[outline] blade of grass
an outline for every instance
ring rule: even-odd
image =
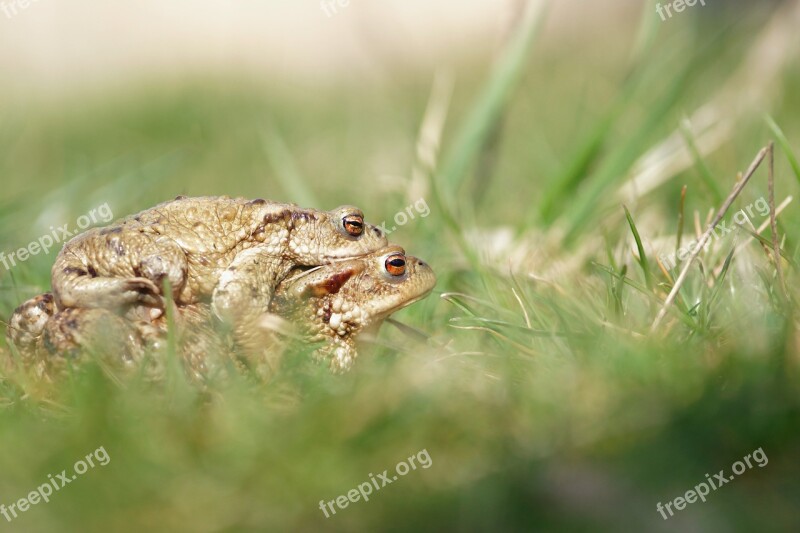
[[[783,296],[785,304],[790,301],[789,293],[784,280],[781,261],[781,250],[777,226],[775,203],[774,166],[774,142],[769,142],[768,172],[768,202],[770,210],[770,225],[771,231],[773,256],[779,287],[779,294]]]
[[[612,279],[612,294],[614,298],[615,306],[615,312],[618,317],[624,316],[623,293],[625,285],[624,280],[627,273],[627,265],[623,265],[622,269],[617,277]]]
[[[697,146],[688,118],[684,118],[680,127],[680,132],[694,161],[701,179],[711,193],[713,198],[713,205],[719,205],[722,201],[724,197],[722,190],[704,160]]]
[[[564,241],[568,246],[574,245],[580,233],[598,212],[598,200],[606,189],[624,176],[636,160],[646,151],[646,147],[653,132],[657,130],[668,114],[683,95],[697,66],[693,64],[685,68],[676,76],[668,89],[655,105],[650,108],[645,118],[636,131],[627,136],[625,142],[615,150],[587,180],[585,185],[574,199],[569,202],[570,208],[565,214],[567,225],[567,230]]]
[[[711,307],[716,300],[719,294],[736,251],[736,246],[734,246],[728,254],[724,262],[723,267],[720,273],[716,278],[714,288],[708,300],[709,315],[710,317]]]
[[[634,289],[640,293],[653,303],[657,303],[658,299],[656,295],[646,287],[629,278],[624,276],[622,272],[618,273],[607,266],[592,261],[591,266],[609,275],[612,280],[619,278],[622,283]],[[694,325],[686,315],[686,310],[683,308],[673,313],[673,314],[688,326],[693,327]]]
[[[740,226],[742,230],[748,234],[752,239],[757,241],[765,250],[770,250],[772,246],[772,241],[744,226]],[[797,267],[797,262],[787,253],[783,250],[780,251],[781,256],[793,267]],[[751,241],[748,241],[741,244],[739,248],[743,247]]]
[[[679,206],[678,218],[677,231],[676,242],[675,255],[677,256],[678,252],[680,249],[682,239],[682,235],[684,227],[685,215],[685,202],[686,198],[687,186],[684,184],[681,190],[681,194]]]
[[[507,103],[520,78],[533,44],[543,24],[550,0],[531,0],[525,4],[523,17],[495,65],[490,76],[446,156],[438,173],[432,176],[432,187],[433,196],[447,226],[452,232],[466,257],[477,271],[480,261],[463,234],[463,217],[459,216],[456,199],[461,186],[467,177],[469,168],[485,145],[501,117]]]
[[[274,128],[265,127],[262,133],[263,145],[264,149],[274,173],[275,178],[290,200],[302,206],[313,206],[317,207],[321,205],[310,187],[298,170],[293,157],[290,151],[281,137]]]
[[[485,318],[465,317],[455,317],[450,319],[450,323],[460,326],[461,324],[470,325],[480,325],[493,326],[531,335],[537,337],[580,337],[589,338],[590,335],[582,332],[566,331],[554,331],[540,330],[521,325],[513,324],[503,321]]]
[[[552,223],[558,215],[558,206],[562,205],[564,197],[579,186],[581,182],[589,176],[592,167],[600,157],[608,136],[620,117],[627,108],[632,97],[641,86],[645,78],[645,67],[650,65],[651,52],[656,42],[659,26],[647,9],[643,9],[636,40],[633,48],[629,67],[619,94],[606,113],[598,120],[585,140],[569,159],[570,163],[550,184],[545,190],[539,203],[539,208],[531,213],[538,216],[543,223]]]
[[[162,286],[165,303],[167,323],[167,341],[164,354],[166,358],[165,364],[166,382],[169,391],[178,408],[186,408],[193,396],[192,389],[182,363],[178,341],[178,334],[175,315],[176,311],[176,306],[172,297],[172,290],[169,281],[165,279]]]
[[[650,270],[649,265],[641,238],[637,228],[627,207],[623,206],[627,220],[635,240],[639,256],[638,262],[643,271],[645,278],[645,282],[648,289],[652,289],[652,276]]]
[[[482,91],[454,142],[448,157],[444,161],[438,177],[443,192],[455,196],[459,187],[466,177],[469,166],[486,142],[502,114],[503,110],[520,78],[534,41],[538,34],[544,20],[544,13],[550,1],[534,1],[527,2],[523,18],[502,55],[497,62],[486,85]]]
[[[766,115],[765,120],[775,136],[777,141],[788,160],[792,169],[796,179],[800,184],[800,165],[792,149],[788,140],[782,130],[770,115]]]
[[[734,201],[749,182],[756,171],[767,154],[768,149],[766,147],[761,149],[742,178],[734,187],[727,199],[719,209],[714,219],[697,243],[695,248],[690,257],[688,258],[671,291],[654,321],[651,327],[651,333],[655,331],[666,314],[667,311],[675,299],[683,284],[694,261],[703,249],[711,234],[719,223]]]

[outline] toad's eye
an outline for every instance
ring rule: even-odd
[[[401,276],[405,273],[406,269],[406,261],[403,255],[398,254],[388,257],[385,262],[385,267],[387,272],[393,276]]]
[[[356,214],[352,214],[344,217],[343,220],[343,226],[346,232],[350,235],[355,237],[360,236],[363,232],[364,225],[363,216]]]

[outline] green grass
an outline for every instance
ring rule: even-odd
[[[708,102],[716,102],[724,87],[761,87],[760,79],[734,78],[774,14],[767,10],[684,17],[656,27],[644,16],[641,29],[617,27],[600,47],[590,39],[560,50],[546,45],[535,17],[523,17],[492,65],[465,60],[458,66],[436,169],[418,161],[417,136],[431,91],[431,72],[404,72],[401,83],[376,87],[344,83],[319,89],[243,78],[199,78],[167,89],[154,80],[90,103],[77,97],[9,106],[0,117],[0,251],[10,252],[107,201],[118,218],[179,194],[260,196],[328,209],[346,203],[362,206],[371,222],[383,223],[422,195],[432,212],[398,229],[390,238],[432,265],[440,280],[433,295],[394,316],[423,337],[385,324],[379,343],[347,376],[333,376],[310,362],[304,349],[291,352],[281,373],[267,385],[241,375],[200,389],[169,365],[168,379],[154,383],[140,375],[120,375],[98,361],[75,369],[62,383],[48,383],[9,368],[0,377],[0,503],[11,504],[102,445],[112,460],[85,475],[5,526],[18,531],[271,531],[297,530],[556,531],[794,531],[800,494],[800,341],[793,303],[786,309],[772,259],[769,228],[752,242],[748,227],[712,242],[694,267],[658,331],[648,332],[679,271],[661,271],[657,253],[671,253],[697,238],[695,217],[701,229],[761,147],[776,140],[776,203],[798,194],[797,158],[800,147],[800,69],[789,61],[772,81],[764,105],[722,106],[720,119],[733,122],[714,151],[684,121]],[[0,274],[0,314],[6,318],[20,301],[48,288],[53,251]],[[760,447],[770,463],[753,469],[664,522],[657,508]],[[416,471],[325,519],[318,501],[331,500],[425,448],[433,463]],[[644,156],[670,136],[685,157],[660,185],[627,198],[618,193]],[[778,218],[790,302],[797,302],[798,211],[792,202]],[[767,194],[767,166],[762,167],[724,220]],[[412,168],[426,169],[417,183],[407,178]],[[665,148],[666,162],[680,160]]]

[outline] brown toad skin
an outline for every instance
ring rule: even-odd
[[[224,197],[180,197],[128,217],[108,227],[92,229],[70,240],[58,255],[52,270],[51,282],[56,304],[59,309],[76,307],[118,309],[136,304],[163,309],[162,286],[168,280],[175,303],[180,306],[210,301],[216,313],[235,323],[238,318],[253,317],[266,310],[277,283],[295,266],[311,266],[342,258],[360,256],[387,245],[386,236],[376,227],[365,223],[361,236],[350,236],[343,227],[342,218],[350,214],[364,215],[357,208],[346,206],[327,212],[258,199]]]
[[[22,364],[36,375],[52,377],[65,369],[69,361],[75,361],[87,350],[96,353],[106,352],[113,354],[114,363],[122,363],[128,366],[141,360],[144,353],[143,337],[133,322],[126,320],[109,310],[97,308],[71,308],[57,311],[51,292],[34,297],[20,305],[11,316],[6,334],[8,344],[14,346],[20,356]]]
[[[36,344],[48,322],[56,312],[56,306],[52,293],[47,293],[34,297],[20,305],[9,318],[7,332],[7,337],[9,344],[13,343],[23,356],[23,357],[33,352]]]
[[[118,368],[135,368],[144,361],[149,362],[148,373],[163,374],[164,358],[148,358],[146,354],[160,352],[165,356],[168,343],[167,315],[151,320],[138,320],[136,312],[121,316],[116,311],[102,308],[67,308],[59,311],[53,304],[53,294],[47,293],[30,299],[17,308],[10,319],[7,334],[7,343],[14,346],[20,355],[22,364],[39,376],[56,377],[71,363],[81,363],[88,356],[98,358],[105,364]],[[225,336],[218,333],[213,326],[215,321],[209,304],[198,304],[175,308],[175,334],[179,354],[183,356],[187,372],[194,378],[205,378],[215,366],[209,362],[211,352],[218,356],[232,348]]]
[[[427,296],[435,286],[436,277],[430,266],[416,257],[406,256],[402,247],[391,245],[366,256],[332,263],[308,272],[297,271],[280,284],[270,305],[270,311],[299,327],[308,341],[325,343],[315,354],[316,358],[327,363],[334,373],[350,371],[357,357],[357,339],[366,333],[375,334],[382,323],[389,315]],[[405,256],[406,270],[402,276],[393,276],[387,272],[386,259],[398,255]]]
[[[255,328],[264,329],[264,323],[289,325],[309,342],[320,342],[324,345],[316,351],[315,357],[328,365],[333,372],[345,372],[351,369],[357,357],[357,339],[366,332],[374,333],[390,314],[425,297],[435,285],[436,278],[431,268],[421,260],[405,254],[400,246],[389,246],[364,257],[334,262],[310,271],[294,270],[277,288],[268,314],[262,314]],[[9,322],[16,326],[8,331],[8,340],[19,348],[27,365],[44,368],[62,368],[66,360],[85,349],[96,349],[101,341],[110,354],[122,354],[125,364],[140,360],[145,346],[157,349],[166,343],[166,322],[163,316],[151,323],[118,317],[113,311],[103,309],[73,308],[57,311],[49,294],[35,297],[19,307]],[[233,348],[214,325],[213,313],[207,304],[193,304],[176,309],[177,342],[187,371],[193,377],[201,380],[224,371],[225,362],[219,358]],[[266,335],[260,334],[256,338],[269,340],[257,351],[248,350],[248,356],[234,357],[235,365],[250,367],[261,377],[273,376],[279,366],[283,349],[273,328]],[[404,255],[407,267],[403,276],[392,276],[386,272],[386,257]]]

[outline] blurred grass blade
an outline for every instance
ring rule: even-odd
[[[316,196],[298,170],[292,155],[282,138],[274,128],[265,127],[262,134],[263,145],[273,171],[275,178],[288,196],[289,200],[305,207],[317,207],[321,206]]]
[[[574,244],[577,237],[598,211],[597,202],[607,188],[626,174],[633,164],[646,150],[652,132],[656,131],[683,94],[695,70],[694,64],[685,68],[673,78],[669,88],[658,102],[650,108],[644,120],[636,131],[627,136],[623,144],[610,154],[597,171],[586,181],[586,185],[570,203],[571,209],[565,214],[568,222],[568,228],[565,240],[568,245]]]
[[[777,141],[788,160],[790,164],[795,176],[800,184],[800,164],[797,159],[792,150],[789,142],[782,130],[770,115],[766,115],[765,120],[775,136]]]
[[[708,300],[708,314],[710,315],[712,306],[718,297],[735,254],[737,248],[734,246],[727,255],[720,273],[716,278],[714,288]]]
[[[165,348],[165,376],[167,389],[178,406],[184,407],[190,402],[195,391],[189,382],[187,374],[184,370],[178,344],[178,333],[175,314],[176,306],[172,297],[172,290],[168,279],[164,279],[162,289],[164,295],[167,324],[167,342]]]
[[[487,141],[500,118],[507,102],[523,71],[534,40],[539,33],[549,1],[545,0],[531,0],[524,6],[524,16],[494,68],[487,83],[458,134],[438,176],[442,194],[451,199],[455,196],[466,176],[470,165]]]
[[[477,317],[454,317],[450,319],[450,324],[455,327],[479,325],[489,328],[493,326],[496,331],[500,332],[504,328],[511,331],[537,337],[576,337],[591,338],[588,334],[569,330],[561,331],[551,331],[531,328],[524,325],[514,324],[499,320]]]
[[[751,230],[751,229],[741,225],[741,230],[745,232],[749,235],[755,240],[757,240],[761,246],[771,250],[772,243],[771,240],[764,237]],[[793,258],[782,248],[780,251],[780,255],[795,269],[797,265]]]
[[[615,305],[615,312],[618,317],[622,317],[624,314],[623,291],[625,286],[624,279],[627,273],[627,265],[624,264],[619,274],[616,278],[612,278],[610,286]]]
[[[652,289],[652,280],[648,262],[638,229],[637,228],[627,207],[623,206],[627,220],[635,240],[639,256],[639,263],[644,273],[646,286],[650,289]]]
[[[646,296],[654,298],[656,297],[644,286],[634,280],[625,276],[628,270],[624,267],[619,273],[608,266],[593,261],[590,266],[609,275],[610,279],[614,280],[618,279],[623,283],[631,287]]]
[[[558,207],[562,204],[564,197],[577,187],[589,174],[590,169],[600,156],[603,147],[609,132],[621,114],[625,106],[621,103],[622,98],[594,127],[591,133],[574,156],[570,157],[571,162],[563,172],[553,180],[551,184],[543,193],[538,212],[542,222],[551,223],[558,216]]]
[[[497,126],[510,96],[522,73],[534,41],[539,32],[550,0],[531,0],[523,5],[524,14],[522,19],[496,63],[487,83],[472,108],[464,124],[459,131],[438,172],[432,176],[432,191],[434,199],[445,223],[452,232],[459,246],[474,269],[479,271],[480,261],[463,232],[465,214],[457,208],[459,204],[456,200],[461,186],[466,180],[469,168],[490,138],[492,132]]]
[[[725,197],[724,193],[708,167],[695,141],[690,122],[686,117],[681,123],[679,130],[694,161],[701,179],[713,196],[713,205],[717,206],[721,204]]]
[[[600,156],[609,134],[620,117],[627,108],[632,98],[643,82],[645,75],[645,67],[651,63],[652,58],[651,53],[656,42],[656,38],[660,26],[647,8],[643,9],[636,40],[632,51],[631,62],[618,95],[606,113],[599,119],[574,155],[569,158],[570,163],[563,172],[552,181],[543,194],[538,210],[534,211],[544,223],[553,222],[558,215],[558,208],[569,194],[585,179],[590,175],[590,170]]]
[[[681,194],[679,204],[678,217],[676,235],[676,244],[674,254],[677,255],[681,247],[682,237],[684,228],[685,216],[685,207],[687,186],[683,185],[681,189]]]
[[[647,4],[643,4],[637,35],[633,46],[630,60],[632,65],[638,65],[645,58],[649,57],[656,44],[656,39],[662,26],[656,17],[652,16],[652,11],[647,8]]]

